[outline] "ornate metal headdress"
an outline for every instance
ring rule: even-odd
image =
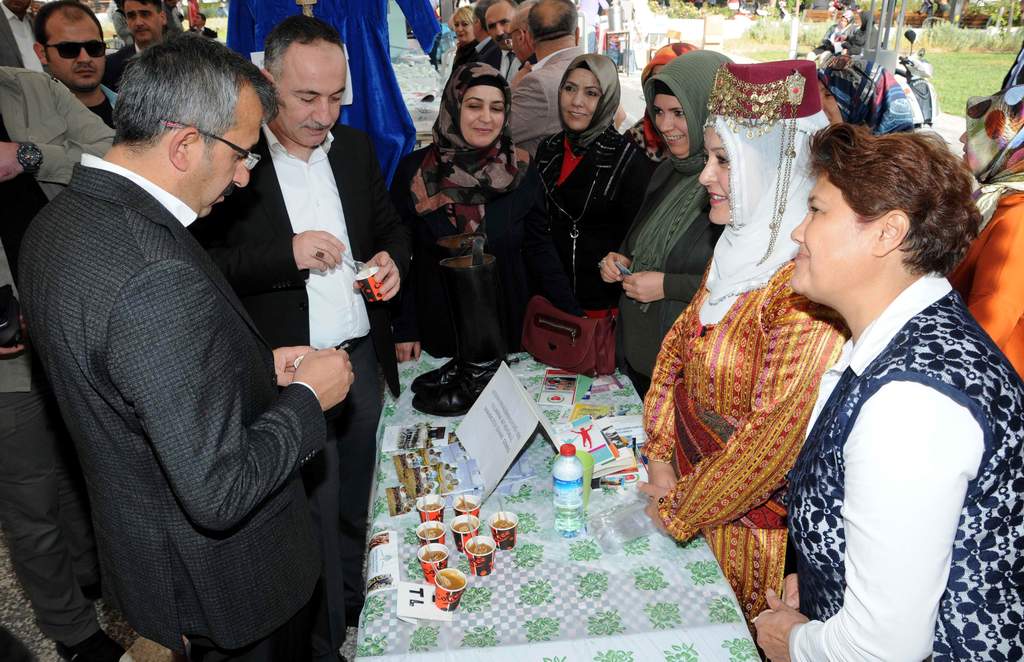
[[[806,61],[786,61],[751,65],[726,64],[718,70],[708,104],[710,114],[709,123],[719,116],[731,131],[738,134],[742,132],[749,141],[762,137],[774,129],[777,124],[782,123],[779,158],[779,177],[776,184],[772,217],[770,221],[771,236],[765,255],[758,264],[763,264],[773,252],[786,208],[793,163],[796,157],[795,144],[798,118],[808,116],[820,111],[820,99],[815,85],[816,73],[813,63]]]

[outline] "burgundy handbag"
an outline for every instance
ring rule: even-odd
[[[522,335],[522,345],[537,361],[556,368],[590,376],[613,374],[615,370],[615,317],[585,318],[562,312],[543,296],[537,295],[528,301]]]

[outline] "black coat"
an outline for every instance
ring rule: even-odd
[[[116,93],[119,89],[120,80],[128,64],[136,55],[136,47],[132,44],[123,47],[113,54],[106,57],[104,73],[102,80],[102,84]]]
[[[248,186],[233,193],[207,217],[193,224],[193,232],[210,253],[236,291],[259,329],[273,346],[306,345],[310,338],[306,281],[309,271],[297,269],[292,249],[293,229],[263,132],[254,150],[262,156],[260,165],[254,169]],[[362,131],[338,124],[332,131],[334,140],[328,153],[328,160],[337,182],[350,244],[347,248],[356,260],[367,261],[380,251],[388,251],[402,276],[400,295],[405,288],[410,254],[409,235],[392,206],[370,138]],[[389,387],[397,397],[399,386],[390,322],[391,303],[367,304],[372,341]]]
[[[277,389],[271,346],[262,337],[216,266],[179,220],[141,188],[120,175],[77,165],[68,187],[35,218],[21,247],[20,291],[35,348],[48,375],[77,449],[89,493],[104,591],[138,633],[183,654],[182,633],[209,638],[223,648],[238,648],[270,634],[309,600],[320,573],[320,556],[314,541],[306,498],[298,468],[325,444],[325,422],[315,395],[300,384]]]
[[[494,40],[490,39],[476,54],[477,55],[468,61],[487,64],[501,71],[501,63],[503,52]]]
[[[590,311],[616,307],[622,287],[617,283],[609,284],[602,281],[597,263],[609,252],[618,250],[643,201],[646,188],[657,165],[645,157],[637,147],[610,126],[588,148],[581,161],[561,185],[556,184],[562,168],[564,153],[564,132],[557,133],[541,142],[536,153],[537,167],[545,188],[552,236],[562,264],[570,279],[576,299],[581,307]],[[574,229],[578,236],[573,240]]]
[[[512,350],[519,348],[526,305],[532,294],[543,294],[562,310],[581,313],[572,296],[568,280],[560,265],[547,225],[543,188],[532,165],[523,180],[515,190],[486,204],[483,230],[487,236],[487,251],[497,259],[507,339]],[[455,352],[454,331],[450,317],[449,304],[442,285],[439,260],[445,257],[434,243],[438,238],[458,234],[444,208],[420,216],[415,212],[410,193],[411,181],[430,147],[409,153],[399,164],[391,187],[392,200],[413,236],[413,256],[410,286],[404,290],[400,315],[394,321],[395,340],[399,342],[420,341],[423,350],[434,356],[453,356]]]

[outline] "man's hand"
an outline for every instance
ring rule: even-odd
[[[648,303],[664,299],[664,273],[647,271],[634,274],[623,279],[623,290],[626,296],[641,303]]]
[[[283,387],[288,386],[294,379],[295,370],[294,363],[297,358],[316,351],[312,346],[291,346],[277,348],[273,350],[275,370],[278,386]]]
[[[600,274],[603,281],[607,283],[613,283],[622,282],[624,277],[616,266],[616,262],[624,267],[629,268],[632,263],[631,259],[621,254],[613,252],[609,252],[603,259],[600,264]]]
[[[310,230],[298,234],[293,237],[293,255],[298,269],[303,270],[309,269],[323,271],[327,271],[338,265],[346,248],[344,244],[328,231]]]
[[[22,166],[17,159],[17,154],[18,144],[11,142],[0,142],[0,182],[7,181],[21,174],[24,170]]]
[[[344,400],[355,378],[347,352],[333,349],[324,349],[305,354],[292,380],[302,382],[313,388],[319,399],[322,411],[326,411]]]
[[[377,266],[378,268],[375,278],[380,285],[380,301],[387,301],[391,299],[398,293],[400,285],[400,274],[394,261],[386,251],[381,251],[375,255],[367,262],[367,266]],[[354,289],[358,289],[358,284],[357,282]]]
[[[789,638],[792,630],[797,625],[808,622],[809,619],[778,598],[775,592],[769,589],[766,593],[769,608],[758,615],[754,622],[757,633],[757,642],[771,662],[790,662]]]
[[[644,482],[639,482],[638,487],[639,491],[648,496],[650,500],[645,510],[645,512],[651,519],[657,528],[666,535],[670,535],[659,512],[660,500],[670,492],[672,488]]]
[[[28,336],[27,326],[23,316],[19,315],[19,319],[21,328],[21,336],[22,342],[10,347],[0,347],[0,360],[8,358],[13,358],[23,352],[27,346],[24,341],[27,340]]]
[[[421,354],[421,343],[417,341],[412,342],[403,342],[395,344],[396,359],[400,363],[419,359]]]

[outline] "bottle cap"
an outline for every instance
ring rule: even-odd
[[[575,457],[576,453],[576,447],[572,444],[566,443],[561,445],[559,452],[561,456],[566,457]]]

